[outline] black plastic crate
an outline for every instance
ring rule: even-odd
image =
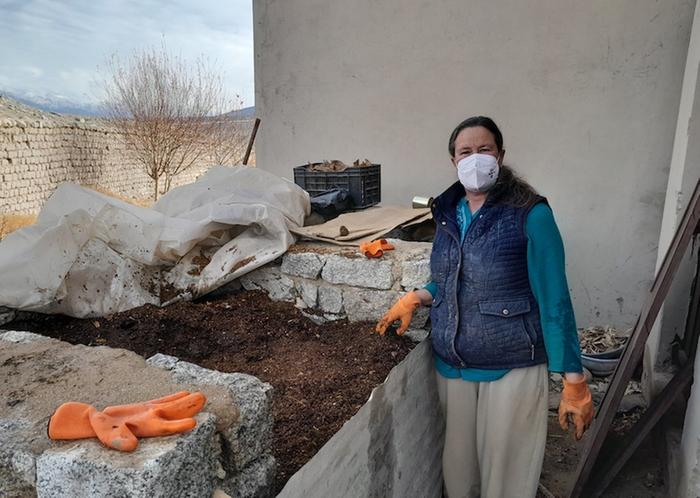
[[[294,168],[294,182],[313,196],[323,193],[334,188],[346,189],[350,194],[355,208],[365,208],[377,204],[381,201],[381,164],[373,164],[365,167],[350,167],[340,172],[330,172],[308,171],[306,165],[299,166]]]

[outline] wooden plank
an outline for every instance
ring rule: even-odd
[[[631,336],[614,373],[613,377],[584,441],[585,447],[577,469],[576,476],[568,496],[572,498],[580,498],[586,482],[590,476],[613,419],[633,372],[643,355],[644,347],[679,264],[681,260],[700,219],[700,180],[695,188],[687,209],[669,247],[638,318]]]
[[[696,354],[700,332],[700,289],[698,288],[700,271],[700,251],[698,251],[698,261],[696,265],[695,274],[691,289],[691,297],[688,312],[683,340],[684,349],[689,359],[694,358]]]
[[[674,401],[692,381],[693,375],[693,364],[689,361],[668,383],[662,391],[654,400],[638,421],[629,431],[623,440],[616,444],[604,461],[594,467],[596,478],[585,495],[596,498],[602,494],[642,442],[672,405]]]
[[[261,120],[260,118],[256,118],[254,124],[249,141],[243,160],[242,164],[247,165],[253,146],[257,133]]]

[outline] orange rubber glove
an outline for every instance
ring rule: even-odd
[[[49,437],[53,439],[78,439],[97,436],[105,446],[122,451],[133,451],[138,445],[138,437],[166,436],[187,431],[195,427],[196,422],[192,417],[202,409],[207,399],[202,393],[191,393],[184,391],[161,398],[140,403],[107,407],[100,413],[90,405],[74,402],[65,403],[56,410],[49,423]]]
[[[593,419],[594,411],[591,393],[585,378],[578,382],[570,382],[563,378],[563,388],[558,412],[560,426],[564,431],[568,431],[568,419],[570,415],[572,419],[575,427],[575,436],[576,440],[580,440]]]
[[[371,242],[360,242],[360,250],[366,257],[371,258],[377,258],[382,257],[384,252],[389,250],[393,250],[396,248],[394,246],[386,241],[386,239],[378,239]]]
[[[421,302],[415,291],[411,291],[399,299],[382,318],[375,327],[375,331],[383,336],[388,326],[398,319],[402,323],[396,331],[398,335],[402,335],[408,328],[412,319],[414,311],[420,306]]]

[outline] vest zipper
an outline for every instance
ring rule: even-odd
[[[535,347],[533,343],[531,346],[531,360],[533,360],[534,362],[535,356]]]
[[[459,276],[461,268],[461,244],[458,236],[455,235],[451,230],[447,229],[445,225],[442,225],[446,228],[443,228],[453,239],[456,243],[458,250],[457,270],[455,275],[455,279],[454,286],[455,290],[459,281]],[[455,344],[456,339],[459,332],[459,304],[458,302],[455,308],[455,332],[454,337],[452,343],[452,348],[453,352],[457,358],[459,358],[461,364],[464,365],[465,363],[463,359],[459,354],[456,349]],[[457,294],[455,294],[455,299],[458,300]]]

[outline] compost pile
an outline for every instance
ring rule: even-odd
[[[261,291],[228,294],[195,302],[179,302],[164,308],[147,305],[103,318],[79,319],[56,315],[35,315],[12,324],[14,330],[27,330],[73,343],[108,346],[129,349],[147,358],[158,352],[175,356],[183,360],[224,372],[241,372],[251,374],[274,386],[273,413],[275,420],[273,453],[278,462],[277,490],[337,432],[367,400],[373,388],[383,382],[390,370],[405,357],[412,347],[410,341],[391,334],[383,337],[370,333],[375,324],[338,322],[316,325],[301,314],[292,304],[272,301]]]

